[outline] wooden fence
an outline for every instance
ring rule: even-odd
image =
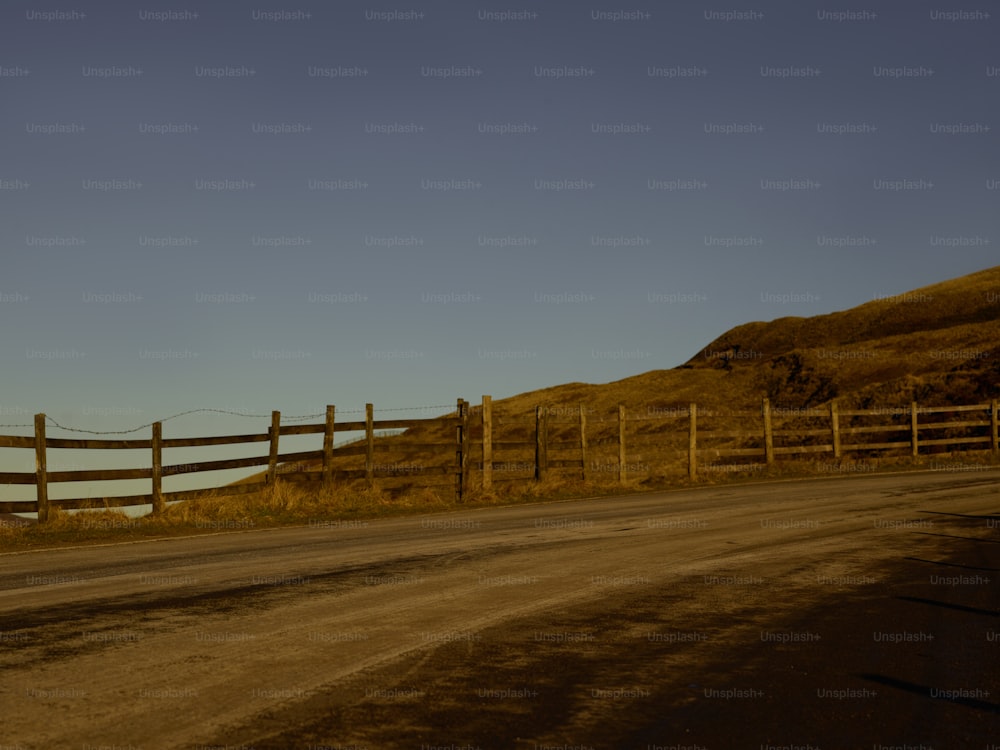
[[[847,454],[870,453],[893,450],[917,457],[923,448],[981,446],[994,454],[998,453],[998,401],[972,405],[920,407],[915,401],[903,408],[841,410],[834,399],[826,409],[773,408],[766,397],[758,410],[726,411],[699,410],[696,404],[647,410],[646,414],[628,415],[625,406],[619,405],[615,414],[590,420],[604,426],[604,456],[612,459],[603,465],[592,460],[587,410],[582,404],[572,420],[577,425],[570,440],[553,441],[549,434],[553,422],[551,408],[536,406],[533,443],[493,440],[497,431],[489,395],[483,397],[482,407],[473,407],[474,422],[482,425],[482,461],[478,463],[483,488],[491,487],[498,462],[497,450],[533,448],[533,479],[542,480],[554,469],[571,469],[586,481],[595,470],[612,469],[622,484],[637,470],[627,461],[627,454],[652,450],[661,462],[671,454],[685,464],[688,478],[695,479],[708,460],[724,458],[762,459],[761,467],[773,464],[778,457],[806,454],[827,454],[839,461]],[[705,429],[704,423],[717,420],[753,421],[757,424],[736,429]],[[919,419],[923,415],[972,412],[981,415],[979,419]],[[550,450],[572,451],[577,458],[550,459]],[[857,424],[875,417],[891,417],[889,424]],[[562,417],[572,416],[564,406],[554,410]],[[893,433],[906,433],[902,439],[886,439]],[[658,423],[643,432],[643,423]],[[877,440],[863,440],[864,435],[876,436]],[[638,471],[647,471],[652,467],[641,465]],[[968,435],[969,430],[987,434]]]
[[[913,457],[919,456],[921,447],[983,445],[996,455],[998,448],[998,401],[983,404],[921,407],[915,402],[904,408],[848,410],[839,410],[837,400],[832,401],[827,409],[773,409],[765,397],[760,412],[729,412],[727,416],[759,419],[762,424],[758,434],[759,446],[746,448],[716,448],[698,449],[698,438],[748,438],[746,430],[698,432],[695,427],[699,413],[694,403],[689,406],[689,477],[696,476],[698,455],[762,457],[766,464],[772,464],[777,456],[814,453],[828,453],[838,460],[846,453],[891,450],[907,451]],[[776,417],[826,422],[822,427],[773,429]],[[978,419],[920,421],[920,415],[977,412],[984,416]],[[897,418],[887,424],[842,426],[842,420],[861,421],[865,418],[886,416]],[[988,434],[940,436],[940,432],[988,428]],[[862,435],[878,435],[881,440],[845,443],[845,438]],[[821,440],[788,445],[779,443],[786,437],[804,438],[813,437]],[[886,434],[906,432],[904,439],[885,440]],[[935,433],[936,437],[921,437],[921,431]]]
[[[44,414],[35,415],[33,436],[0,436],[0,448],[29,448],[35,451],[36,472],[0,472],[0,484],[32,484],[36,486],[36,501],[0,501],[0,512],[37,512],[40,523],[48,519],[50,508],[69,509],[115,507],[151,504],[154,514],[164,512],[167,502],[219,495],[254,493],[274,483],[281,463],[322,461],[321,470],[282,474],[282,478],[297,481],[319,480],[328,484],[342,480],[364,479],[371,487],[379,476],[392,475],[392,469],[380,470],[374,459],[375,439],[377,429],[406,429],[429,422],[456,428],[456,439],[412,446],[439,450],[449,447],[455,451],[456,494],[460,500],[464,489],[463,472],[468,445],[467,428],[468,403],[459,398],[455,415],[441,418],[375,420],[373,404],[366,404],[365,421],[335,423],[336,407],[327,405],[325,422],[320,424],[280,425],[280,412],[272,411],[270,428],[265,433],[191,438],[162,438],[162,422],[152,423],[152,438],[144,440],[103,440],[54,438],[46,436],[46,418]],[[54,449],[108,449],[147,450],[151,452],[151,466],[146,468],[60,471],[49,472],[47,468],[47,450]],[[92,481],[151,479],[152,488],[149,494],[101,498],[48,499],[49,483]],[[165,493],[162,489],[162,478],[184,474],[242,468],[267,465],[263,481]],[[268,455],[163,466],[162,460],[163,449],[250,443],[265,442],[269,445]],[[279,438],[286,435],[323,434],[323,449],[283,454],[279,452]],[[363,469],[334,470],[333,457],[365,455],[365,465]],[[334,448],[335,429],[339,432],[365,431],[365,438],[350,444]],[[414,473],[423,474],[448,472],[448,467],[426,467]]]
[[[483,396],[481,405],[473,408],[459,398],[454,413],[441,418],[374,420],[372,404],[366,404],[365,421],[335,423],[335,406],[327,406],[325,423],[281,426],[279,411],[272,412],[271,426],[264,434],[164,439],[160,422],[154,423],[149,440],[84,440],[46,437],[46,415],[35,415],[35,436],[0,436],[0,447],[35,450],[36,472],[0,473],[0,483],[36,485],[36,501],[0,501],[0,512],[37,512],[40,521],[47,520],[50,508],[118,507],[151,503],[155,514],[164,511],[167,502],[213,495],[253,493],[275,482],[281,464],[321,461],[321,470],[281,473],[284,480],[333,482],[363,480],[372,487],[377,479],[395,476],[392,467],[382,468],[375,462],[375,438],[377,429],[409,429],[430,424],[454,431],[454,440],[418,443],[406,438],[406,451],[429,450],[446,459],[440,463],[407,467],[407,476],[453,475],[457,500],[461,500],[476,472],[481,488],[489,490],[497,480],[545,480],[553,470],[570,470],[586,481],[598,471],[611,470],[622,484],[638,471],[627,462],[627,452],[651,448],[661,462],[668,453],[686,465],[688,478],[695,479],[717,458],[763,459],[761,466],[772,465],[779,456],[825,453],[840,461],[846,454],[894,450],[918,457],[922,448],[979,446],[998,454],[998,401],[971,405],[921,407],[915,402],[903,408],[840,410],[835,400],[825,409],[775,409],[765,397],[759,409],[725,412],[701,410],[695,405],[647,409],[646,414],[629,416],[623,404],[611,415],[588,420],[589,409],[582,405],[577,408],[538,406],[530,420],[494,416],[491,396]],[[51,449],[139,449],[151,451],[151,468],[48,472],[46,450]],[[49,483],[104,480],[150,479],[151,494],[94,499],[48,499]],[[166,493],[161,490],[164,476],[266,465],[264,481]],[[194,447],[267,441],[267,456],[162,466],[164,448]],[[279,439],[282,435],[323,434],[322,450],[280,454]],[[334,457],[365,455],[364,469],[334,469]],[[335,429],[341,432],[365,431],[364,439],[334,448]],[[704,429],[704,423],[719,420],[755,423],[738,429]],[[920,419],[925,415],[978,413],[978,418]],[[531,439],[502,440],[504,431],[527,433]],[[880,424],[859,424],[872,418],[890,419]],[[478,461],[471,460],[474,431],[476,447]],[[901,439],[885,439],[895,433],[906,433]],[[598,453],[606,459],[604,464],[593,460]],[[510,461],[510,452],[526,460]]]

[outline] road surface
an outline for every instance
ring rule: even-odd
[[[685,748],[911,747],[1000,749],[1000,471],[912,473],[744,484],[363,522],[315,523],[300,527],[0,555],[0,749],[97,748],[372,748]]]

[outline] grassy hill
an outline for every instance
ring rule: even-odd
[[[1000,266],[861,305],[847,310],[813,317],[784,317],[768,322],[747,322],[720,335],[678,368],[651,371],[607,384],[567,383],[494,401],[495,441],[533,440],[535,406],[546,405],[556,414],[549,430],[552,442],[578,440],[578,411],[582,404],[588,418],[588,438],[595,463],[616,461],[617,405],[624,404],[630,419],[649,419],[649,423],[630,424],[630,441],[639,447],[643,435],[651,437],[642,448],[630,449],[628,457],[648,479],[682,472],[677,454],[686,444],[685,421],[677,418],[676,429],[664,431],[670,412],[696,401],[700,410],[755,409],[764,395],[779,409],[824,407],[835,397],[844,410],[901,407],[915,400],[926,406],[977,403],[1000,397]],[[398,436],[378,439],[376,450],[379,464],[406,466],[445,466],[454,456],[447,451],[409,448],[414,442],[453,440],[453,430],[430,422]],[[515,463],[534,460],[528,448],[496,455],[494,460]],[[737,423],[720,419],[706,424],[708,429],[733,429]],[[339,466],[358,468],[364,459],[345,457],[336,460]],[[473,414],[472,441],[482,434]],[[514,472],[508,478],[527,478],[530,471]]]

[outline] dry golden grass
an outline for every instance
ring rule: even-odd
[[[459,505],[452,489],[416,488],[401,495],[394,495],[377,486],[369,490],[360,483],[328,489],[314,483],[279,481],[259,493],[225,494],[225,487],[216,494],[197,499],[170,504],[163,514],[132,517],[118,509],[109,509],[68,512],[53,506],[46,524],[17,525],[0,523],[0,550],[12,550],[62,545],[136,540],[181,535],[378,518],[537,501],[541,499],[596,493],[600,486],[556,480],[518,485],[509,484],[489,492],[469,491]]]
[[[359,517],[375,517],[402,510],[402,506],[391,502],[389,496],[380,489],[364,490],[346,488],[324,491],[320,488],[278,481],[275,485],[257,493],[237,495],[225,494],[224,487],[216,494],[193,500],[170,504],[163,514],[131,517],[119,510],[109,509],[71,513],[53,507],[45,524],[26,526],[0,526],[0,540],[4,547],[43,546],[54,543],[126,540],[226,530],[231,531],[282,525],[306,524],[314,520]],[[440,500],[425,492],[409,501],[407,507],[440,505]]]

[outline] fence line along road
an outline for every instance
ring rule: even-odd
[[[364,421],[335,422],[336,406],[328,405],[323,423],[282,425],[280,412],[272,411],[270,428],[264,433],[204,437],[162,438],[162,422],[151,423],[151,439],[103,440],[47,437],[45,414],[35,414],[33,437],[0,435],[0,448],[33,449],[36,461],[35,472],[0,472],[0,484],[36,485],[35,501],[0,501],[0,512],[36,512],[41,523],[47,521],[51,507],[70,509],[151,504],[155,515],[164,512],[167,502],[217,495],[255,493],[277,481],[279,466],[299,462],[303,467],[319,462],[321,469],[282,474],[283,479],[321,482],[328,486],[337,481],[363,480],[371,488],[377,479],[399,475],[393,466],[382,467],[375,463],[376,430],[405,429],[427,426],[455,430],[453,439],[422,442],[405,441],[406,451],[427,450],[452,460],[436,465],[406,467],[406,476],[453,476],[458,501],[470,485],[470,472],[477,471],[483,489],[489,490],[498,479],[495,473],[513,466],[527,476],[505,476],[505,480],[544,480],[552,469],[571,469],[587,481],[595,470],[609,469],[621,484],[636,470],[627,463],[626,447],[655,445],[662,454],[664,445],[678,444],[672,453],[687,464],[687,477],[697,479],[701,459],[728,457],[757,457],[772,465],[778,456],[829,453],[839,461],[845,453],[902,450],[917,457],[922,446],[987,446],[994,456],[998,453],[998,401],[968,405],[921,407],[916,403],[889,409],[840,410],[835,399],[824,409],[777,409],[764,397],[759,410],[701,411],[696,405],[647,409],[646,416],[630,415],[622,404],[613,417],[592,419],[592,424],[612,423],[608,436],[600,440],[592,428],[588,445],[588,413],[593,413],[582,404],[576,409],[538,405],[531,425],[524,420],[495,417],[491,397],[486,395],[478,407],[458,398],[455,411],[442,417],[375,420],[373,404],[366,404]],[[149,468],[47,471],[48,449],[148,450],[152,459]],[[48,499],[50,483],[150,479],[150,494],[101,498]],[[163,477],[266,465],[263,481],[165,493],[162,488]],[[162,450],[172,448],[211,446],[268,442],[268,455],[163,466]],[[280,436],[323,434],[322,449],[280,454]],[[698,422],[718,420],[755,420],[754,428],[705,430]],[[497,440],[498,432],[526,427],[533,433],[530,440]],[[334,458],[364,455],[364,468],[344,469],[334,467]],[[496,457],[501,451],[533,451],[532,460],[507,462]],[[334,448],[334,432],[365,432],[362,439]],[[921,415],[977,413],[978,419],[919,420]],[[888,416],[896,422],[845,426],[841,423]],[[595,448],[614,451],[608,465],[594,463]],[[477,448],[481,461],[470,461],[473,427],[478,433]],[[881,440],[845,443],[846,436],[874,435]],[[572,439],[552,440],[552,428],[560,426]],[[806,419],[823,425],[795,428],[787,423]],[[550,452],[571,451],[577,458],[550,458]],[[907,433],[903,439],[885,440],[888,433]],[[635,425],[634,433],[626,441],[628,425]],[[933,431],[937,437],[921,437],[922,431]],[[704,445],[718,440],[729,441],[722,445]],[[660,425],[646,430],[645,422]]]

